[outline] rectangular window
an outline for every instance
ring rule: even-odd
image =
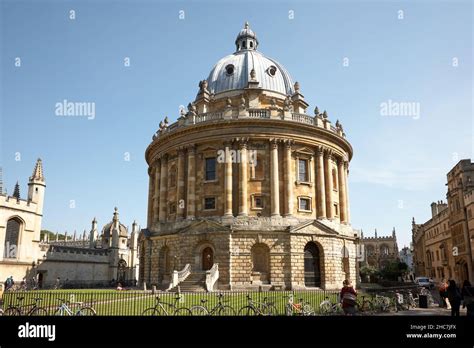
[[[437,249],[436,252],[436,258],[438,262],[440,259],[439,255],[439,251]]]
[[[212,210],[216,209],[216,198],[214,197],[206,197],[204,200],[204,210]]]
[[[212,158],[206,158],[205,161],[205,180],[208,181],[216,180],[216,158],[214,157]]]
[[[338,206],[337,204],[334,204],[334,211],[336,216],[338,216],[339,215]]]
[[[308,182],[309,180],[308,173],[308,160],[300,159],[298,161],[298,180],[301,182]]]
[[[253,198],[252,202],[252,207],[256,209],[262,209],[263,207],[263,200],[262,196],[259,196],[255,195],[251,197]]]
[[[308,198],[300,198],[299,201],[299,210],[307,211],[311,211],[311,200]]]

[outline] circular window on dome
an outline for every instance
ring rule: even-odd
[[[272,65],[273,66],[271,66],[267,69],[267,73],[271,76],[274,77],[276,75],[277,69],[276,67]]]
[[[233,64],[228,64],[225,68],[227,76],[228,75],[232,75],[234,72],[235,68]]]

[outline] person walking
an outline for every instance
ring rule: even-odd
[[[354,315],[356,311],[356,305],[357,293],[354,289],[350,280],[346,279],[343,283],[343,288],[341,289],[340,296],[341,301],[343,310],[346,315]]]
[[[447,289],[447,294],[451,307],[451,316],[459,316],[460,307],[462,298],[461,293],[454,280],[449,280],[449,285]]]
[[[440,298],[440,306],[443,308],[448,308],[446,300],[447,296],[447,295],[446,291],[448,286],[447,281],[448,280],[444,279],[440,282],[438,289]]]
[[[461,293],[463,301],[463,308],[467,308],[467,316],[474,316],[474,287],[472,287],[470,282],[468,281],[470,280],[465,280],[462,288]]]

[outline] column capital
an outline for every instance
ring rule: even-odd
[[[278,145],[281,141],[281,139],[275,138],[271,138],[270,140],[269,138],[270,145],[272,149],[274,149],[278,148]]]
[[[238,144],[240,150],[241,149],[246,149],[248,145],[249,139],[248,137],[238,137],[233,139],[233,142]]]
[[[323,156],[325,151],[325,147],[321,146],[317,146],[316,149],[316,154],[319,156]]]
[[[185,146],[188,152],[188,154],[195,154],[196,152],[196,144],[190,144]]]
[[[283,141],[285,145],[286,149],[291,149],[292,147],[295,143],[295,141],[291,139],[287,139]]]
[[[186,146],[179,146],[177,149],[177,153],[179,157],[185,156],[184,155],[187,148],[186,147]]]
[[[350,163],[346,160],[344,160],[343,165],[345,170],[348,170],[349,164]]]
[[[324,151],[324,158],[327,159],[331,160],[334,156],[334,151],[331,149],[325,148]]]
[[[161,164],[162,164],[166,163],[169,157],[170,156],[166,153],[162,153],[164,154],[160,154],[160,157],[159,155],[158,160],[160,160]]]

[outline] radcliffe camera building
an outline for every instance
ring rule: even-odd
[[[459,161],[447,175],[447,203],[442,201],[434,202],[431,205],[432,218],[422,224],[417,224],[413,218],[412,225],[413,246],[414,252],[413,259],[414,271],[417,276],[428,276],[437,281],[444,279],[453,279],[461,284],[464,280],[474,281],[474,196],[474,163],[467,159]]]
[[[200,82],[197,97],[172,125],[164,118],[145,153],[149,177],[148,222],[139,239],[140,271],[138,280],[147,284],[170,289],[179,284],[182,289],[233,289],[257,287],[270,288],[293,288],[318,287],[326,289],[340,288],[344,279],[357,280],[356,251],[358,233],[351,228],[347,176],[353,151],[338,120],[333,126],[326,113],[315,108],[314,115],[307,115],[308,105],[298,85],[282,65],[259,51],[259,40],[247,23],[235,40],[235,52],[219,60],[212,69],[207,79]]]

